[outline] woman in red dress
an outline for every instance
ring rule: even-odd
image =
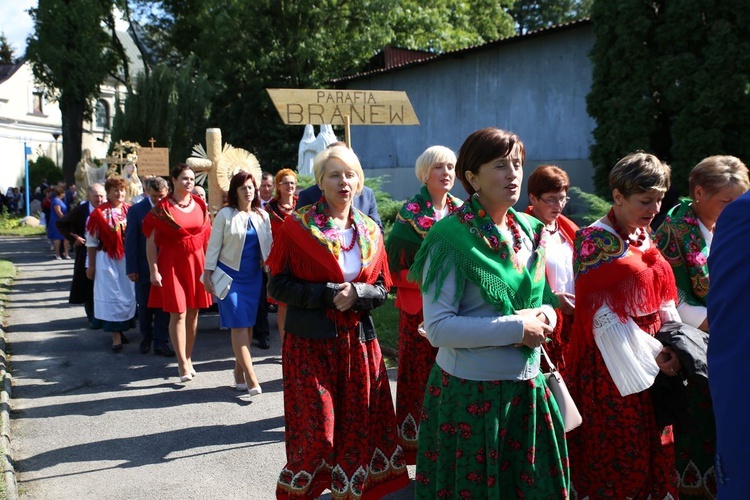
[[[452,213],[463,203],[448,193],[455,183],[456,154],[445,146],[432,146],[422,153],[415,163],[415,174],[422,184],[421,190],[402,206],[386,243],[386,249],[395,285],[398,289],[395,306],[400,310],[399,325],[398,377],[396,407],[399,441],[403,449],[406,463],[413,466],[416,462],[417,441],[426,384],[434,363],[437,350],[419,331],[419,325],[423,322],[422,299],[418,284],[408,281],[406,277],[425,236],[434,223]]]
[[[287,461],[277,484],[276,498],[316,498],[327,488],[335,499],[377,499],[407,485],[409,480],[401,449],[397,442],[396,421],[387,373],[369,311],[384,303],[391,282],[380,229],[369,217],[352,207],[352,198],[362,189],[364,177],[357,155],[344,146],[336,146],[319,153],[314,164],[315,177],[324,194],[317,202],[293,213],[276,233],[268,262],[271,272],[268,290],[270,295],[287,304],[289,310],[283,347],[283,367],[286,453]]]
[[[183,383],[197,376],[192,363],[192,353],[196,337],[198,310],[211,306],[211,299],[201,282],[207,246],[211,228],[207,207],[199,197],[191,194],[195,184],[194,171],[186,164],[178,164],[171,171],[173,187],[172,193],[160,201],[144,219],[143,231],[147,238],[147,255],[150,267],[152,288],[148,306],[162,309],[170,314],[169,334],[178,362],[178,375]]]
[[[573,221],[561,214],[569,199],[567,193],[570,183],[567,173],[559,167],[550,165],[541,165],[536,168],[527,181],[530,204],[525,211],[544,223],[550,236],[547,241],[546,256],[546,277],[551,288],[560,301],[560,307],[556,309],[558,319],[557,324],[551,336],[551,342],[545,347],[548,354],[559,370],[564,372],[565,364],[563,352],[569,340],[573,321],[574,303],[573,244],[578,227]]]
[[[264,206],[269,215],[272,234],[278,233],[285,219],[295,210],[298,198],[295,194],[297,182],[297,175],[292,169],[282,169],[275,175],[276,193],[273,199]],[[278,302],[277,317],[277,323],[282,345],[284,337],[284,328],[287,308],[285,303]]]
[[[568,435],[573,490],[582,498],[650,498],[655,500],[678,498],[672,428],[657,426],[650,388],[660,371],[673,377],[681,369],[677,357],[653,337],[663,322],[680,320],[674,301],[677,296],[674,276],[670,267],[648,235],[650,223],[658,212],[669,182],[670,169],[651,154],[635,153],[620,160],[610,173],[609,181],[614,203],[608,215],[580,231],[575,241],[576,309],[571,340],[566,353],[566,381],[583,417],[583,424]]]

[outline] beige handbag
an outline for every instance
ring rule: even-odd
[[[232,277],[222,270],[222,269],[218,267],[211,273],[210,280],[213,286],[214,294],[222,301],[227,295],[233,281]]]
[[[560,373],[552,362],[542,345],[541,350],[549,366],[550,372],[544,374],[548,386],[557,403],[562,418],[565,432],[569,432],[582,424],[582,417],[576,406]]]

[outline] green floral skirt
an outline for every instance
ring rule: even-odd
[[[474,381],[453,377],[435,364],[428,380],[418,441],[415,498],[420,499],[451,498],[494,499],[523,498],[546,499],[568,499],[570,480],[568,455],[561,414],[541,374],[529,381]]]

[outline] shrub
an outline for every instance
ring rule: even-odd
[[[29,163],[29,185],[31,190],[31,194],[33,194],[33,190],[41,184],[42,180],[46,178],[49,185],[52,186],[63,180],[63,173],[61,168],[57,167],[51,158],[44,156],[39,156],[36,161],[30,160]]]
[[[612,205],[609,202],[602,198],[594,194],[585,192],[576,187],[570,187],[567,194],[571,195],[572,201],[568,206],[569,212],[567,216],[581,227],[587,226],[606,215]]]

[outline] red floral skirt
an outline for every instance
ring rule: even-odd
[[[655,499],[678,498],[678,481],[676,471],[672,427],[657,428],[651,395],[649,390],[623,397],[615,385],[596,345],[592,342],[590,348],[580,360],[568,360],[566,381],[583,419],[583,425],[567,434],[571,461],[572,488],[580,498],[650,498]],[[657,313],[639,318],[634,318],[642,329],[653,335],[661,325]]]
[[[286,426],[285,432],[287,463],[281,472],[276,491],[277,498],[316,498],[329,488],[333,499],[377,499],[406,486],[409,480],[401,448],[397,443],[395,416],[388,378],[378,341],[359,342],[357,329],[347,330],[339,329],[339,337],[328,339],[305,339],[289,333],[285,335],[283,347],[284,402]]]
[[[431,345],[427,339],[418,333],[418,326],[423,320],[422,312],[412,315],[401,310],[399,324],[398,381],[397,385],[396,414],[399,442],[403,450],[406,463],[413,466],[416,462],[417,440],[427,380],[435,360],[437,349]]]

